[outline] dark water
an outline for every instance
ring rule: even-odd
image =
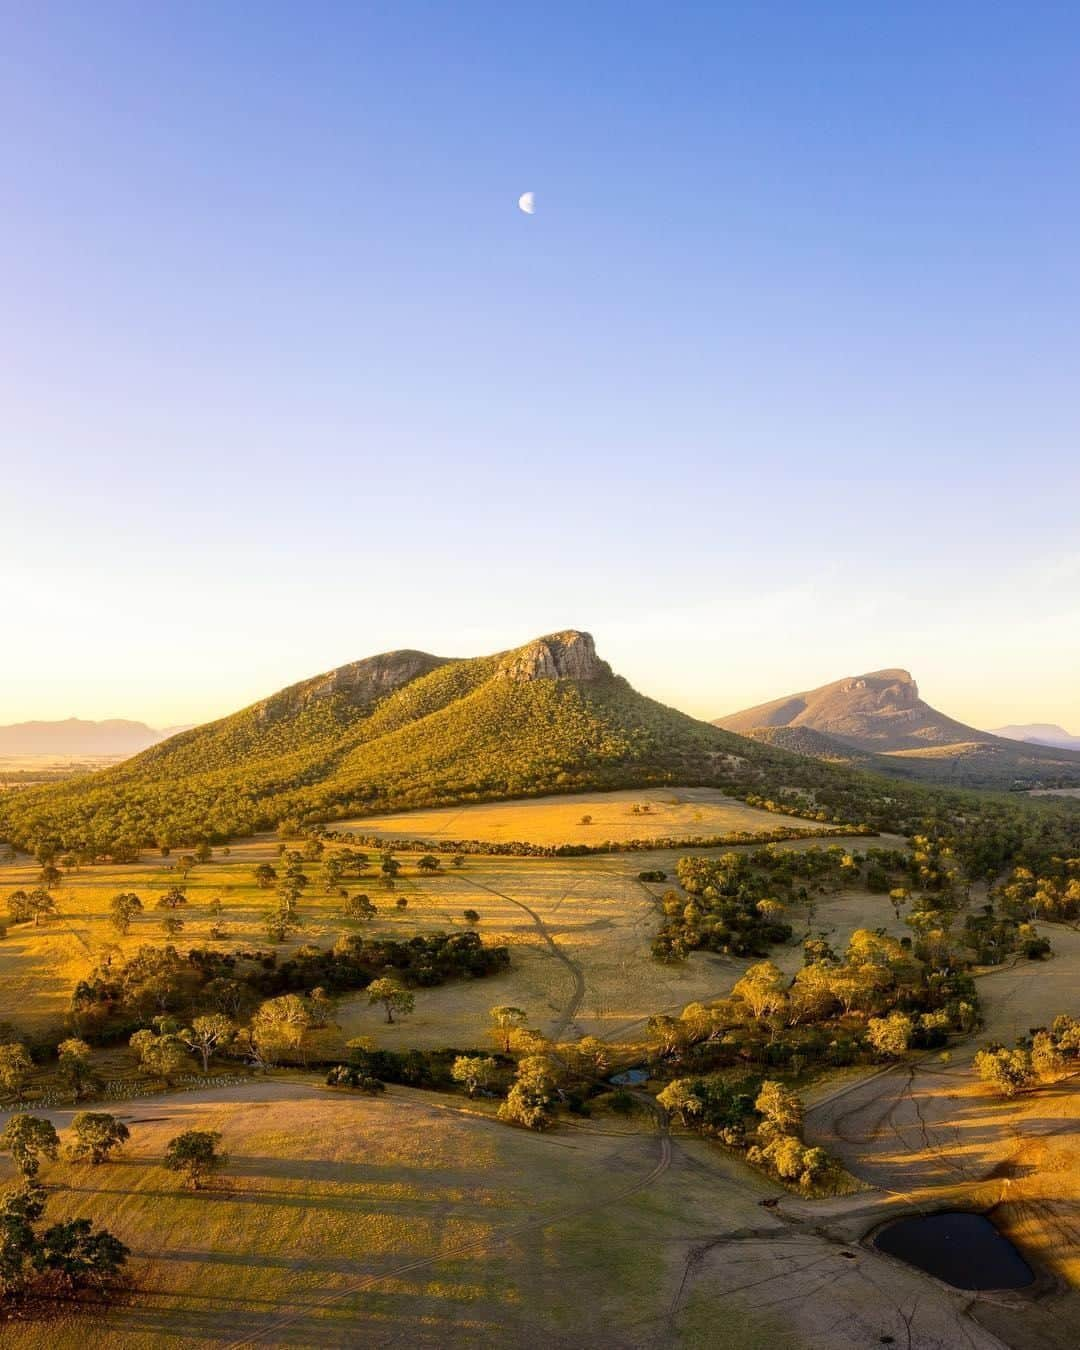
[[[611,1076],[610,1082],[615,1085],[622,1086],[631,1086],[643,1083],[648,1079],[648,1071],[643,1068],[631,1068]]]
[[[961,1212],[946,1212],[899,1220],[880,1231],[873,1240],[876,1247],[956,1287],[967,1290],[1020,1288],[1033,1283],[1034,1273],[1015,1248],[983,1215]]]

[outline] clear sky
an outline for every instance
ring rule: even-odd
[[[1080,11],[1072,3],[606,3],[145,3],[0,0],[0,718],[132,716],[161,725],[213,717],[314,672],[394,646],[473,655],[569,625],[591,629],[602,654],[644,691],[706,717],[883,665],[910,667],[930,701],[977,725],[1054,720],[1080,732]],[[535,216],[516,209],[523,191],[537,193]]]

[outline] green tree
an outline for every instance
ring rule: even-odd
[[[499,1005],[490,1009],[490,1016],[496,1029],[502,1033],[501,1037],[504,1053],[509,1053],[514,1030],[523,1027],[528,1016],[524,1009],[510,1005]]]
[[[762,1085],[753,1107],[769,1122],[784,1134],[800,1134],[803,1120],[803,1105],[798,1095],[793,1090],[774,1080],[766,1080]]]
[[[554,1122],[553,1109],[555,1082],[548,1058],[541,1056],[525,1056],[519,1062],[515,1080],[505,1100],[498,1109],[499,1118],[513,1124],[536,1130],[544,1130]]]
[[[427,873],[433,873],[440,870],[440,861],[435,855],[429,854],[425,854],[418,859],[417,866],[420,871]]]
[[[20,1043],[11,1042],[0,1045],[0,1090],[14,1096],[18,1100],[22,1100],[24,1086],[33,1068],[32,1061],[26,1048]]]
[[[1033,1069],[1030,1054],[1022,1049],[1009,1049],[1000,1046],[978,1051],[974,1058],[974,1068],[979,1077],[1005,1097],[1012,1097],[1033,1083]]]
[[[38,1172],[43,1158],[55,1161],[58,1155],[59,1141],[55,1128],[49,1121],[18,1112],[10,1118],[0,1138],[0,1150],[10,1153],[20,1172],[27,1179],[34,1177]]]
[[[144,1071],[154,1077],[161,1078],[168,1084],[189,1065],[186,1048],[176,1035],[169,1032],[158,1034],[146,1028],[133,1034],[128,1043],[137,1056]]]
[[[387,1023],[393,1023],[395,1012],[400,1017],[413,1013],[415,1005],[414,995],[390,978],[382,977],[371,982],[367,988],[368,1000],[369,1004],[381,1004],[385,1010]]]
[[[69,1159],[76,1162],[85,1161],[93,1165],[99,1165],[107,1161],[110,1155],[130,1139],[130,1132],[126,1124],[109,1113],[81,1112],[74,1117],[71,1127],[71,1137],[66,1143],[65,1152]]]
[[[79,1038],[72,1037],[60,1042],[57,1048],[58,1060],[58,1072],[62,1080],[72,1092],[76,1103],[100,1084],[100,1078],[91,1064],[91,1047],[87,1042]]]
[[[897,1059],[908,1051],[913,1031],[913,1024],[911,1018],[901,1012],[893,1012],[884,1017],[871,1017],[867,1024],[867,1038],[871,1046],[878,1054]]]
[[[278,874],[275,868],[268,862],[261,862],[254,870],[255,879],[258,887],[264,890],[269,889],[277,879]]]
[[[192,1190],[201,1189],[208,1178],[228,1164],[228,1156],[218,1149],[222,1136],[218,1131],[189,1130],[175,1137],[168,1143],[164,1163],[165,1168],[182,1176],[185,1184]]]
[[[136,915],[143,912],[143,905],[140,899],[136,894],[129,892],[116,894],[110,902],[110,921],[115,930],[122,936],[126,935],[130,929],[132,921]]]
[[[184,907],[188,904],[185,887],[179,886],[172,886],[158,899],[157,908],[165,910],[174,910]]]
[[[177,1036],[189,1051],[199,1056],[204,1073],[208,1072],[210,1059],[217,1053],[227,1047],[236,1034],[236,1027],[229,1018],[220,1012],[198,1016],[194,1019],[191,1026],[180,1031]]]
[[[364,922],[369,922],[376,917],[377,909],[375,905],[366,894],[357,894],[346,899],[343,907],[345,916],[358,919]]]
[[[494,1057],[473,1055],[460,1055],[455,1058],[451,1070],[451,1078],[465,1087],[470,1098],[474,1097],[479,1090],[490,1090],[498,1079],[498,1065]]]
[[[304,1037],[313,1025],[313,1015],[308,1001],[295,994],[286,994],[263,1002],[252,1020],[250,1031],[252,1043],[262,1064],[273,1064],[286,1055],[295,1055],[302,1050]]]

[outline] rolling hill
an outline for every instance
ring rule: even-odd
[[[716,719],[715,726],[779,747],[868,770],[937,783],[946,782],[967,786],[1000,788],[1080,784],[1080,753],[1069,749],[1011,739],[975,729],[936,710],[919,696],[918,685],[905,669],[888,669],[836,681],[820,688],[791,695]]]
[[[777,764],[807,764],[688,717],[636,692],[598,657],[590,635],[569,630],[536,640],[516,650],[473,659],[450,659],[416,651],[393,652],[362,660],[285,689],[233,715],[173,737],[114,767],[63,784],[20,791],[0,802],[0,836],[21,844],[52,837],[67,847],[103,849],[121,839],[135,846],[250,834],[290,818],[328,819],[383,810],[596,788],[641,786],[666,782],[769,785],[782,776]]]

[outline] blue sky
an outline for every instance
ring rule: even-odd
[[[706,716],[866,669],[907,665],[932,701],[977,724],[1053,719],[1080,731],[1080,249],[1080,11],[1068,4],[520,4],[72,4],[0,2],[0,494],[0,599],[6,613],[0,718],[128,715],[166,724],[216,715],[318,670],[398,645],[471,655],[570,624],[594,631],[602,652],[644,691]],[[526,188],[538,194],[534,217],[515,209]]]

